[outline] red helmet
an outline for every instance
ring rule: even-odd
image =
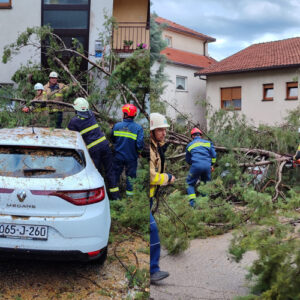
[[[127,114],[128,116],[132,117],[136,116],[137,112],[137,110],[136,106],[135,106],[132,104],[125,104],[122,108],[122,112]]]
[[[195,129],[194,127],[191,131],[191,136],[197,133],[199,133],[201,136],[203,134],[201,130],[195,127]]]

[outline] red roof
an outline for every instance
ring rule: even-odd
[[[300,37],[288,39],[251,45],[243,50],[240,51],[233,55],[228,57],[217,63],[197,73],[199,75],[208,75],[228,73],[237,73],[242,72],[263,70],[293,67],[300,67]]]
[[[167,24],[167,29],[173,31],[183,33],[205,41],[212,42],[216,41],[216,39],[198,32],[183,26],[169,20],[159,17],[158,17],[154,20],[159,24],[163,24],[163,23]]]
[[[166,48],[160,52],[162,53],[160,54],[165,54],[168,60],[172,62],[177,64],[184,65],[197,68],[206,68],[215,63],[217,62],[212,58],[206,56],[180,50],[172,48]]]

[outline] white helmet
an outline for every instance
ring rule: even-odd
[[[167,128],[171,126],[167,123],[166,117],[159,113],[151,113],[150,116],[150,129],[151,131],[157,128]]]
[[[88,111],[89,109],[89,105],[88,101],[84,98],[83,98],[80,97],[75,99],[74,104],[73,106],[76,111],[82,111],[80,112]]]
[[[300,126],[298,129],[298,133],[300,133]]]
[[[34,86],[34,90],[44,90],[44,88],[42,84],[40,83],[36,83]]]
[[[58,74],[54,71],[53,71],[49,74],[49,78],[58,78]]]

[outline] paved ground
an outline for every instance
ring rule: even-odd
[[[159,300],[178,300],[199,299],[230,300],[239,295],[246,295],[249,291],[245,277],[247,273],[246,267],[251,265],[251,262],[256,258],[255,253],[247,253],[241,262],[237,263],[230,260],[227,251],[230,240],[233,236],[229,233],[221,236],[204,239],[193,240],[189,248],[185,252],[178,256],[168,256],[163,250],[160,265],[161,269],[169,272],[171,276],[156,285],[151,285],[150,291],[152,299]]]

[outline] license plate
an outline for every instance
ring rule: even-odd
[[[11,224],[5,223],[0,223],[0,237],[4,238],[8,237],[9,238],[19,238],[30,239],[47,240],[48,236],[48,226],[28,225]]]

